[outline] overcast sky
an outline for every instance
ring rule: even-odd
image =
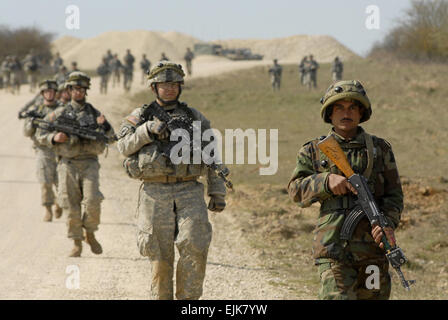
[[[37,1],[13,0],[15,1],[0,1],[0,24],[12,27],[36,26],[46,31],[53,32],[58,36],[69,35],[81,38],[93,37],[107,31],[147,30],[168,31],[176,31],[186,33],[202,40],[213,40],[239,38],[252,38],[265,39],[289,36],[299,34],[319,34],[330,35],[355,52],[362,55],[366,54],[375,41],[381,40],[395,24],[397,19],[403,16],[404,10],[410,6],[410,0],[311,0],[307,1],[297,0],[162,0],[155,1],[151,0],[71,0],[41,0]],[[66,14],[66,8],[70,5],[75,5],[79,10],[79,29],[67,29],[66,22],[72,12]],[[373,12],[365,13],[369,5],[375,5],[379,10],[379,29],[367,29],[366,20],[373,22],[370,18]]]

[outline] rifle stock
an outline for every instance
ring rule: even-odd
[[[351,177],[354,173],[348,161],[346,156],[341,148],[339,144],[336,140],[333,135],[330,135],[321,141],[317,144],[320,150],[340,169],[347,178]]]

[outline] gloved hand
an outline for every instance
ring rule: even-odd
[[[146,122],[146,125],[148,132],[159,136],[159,139],[164,139],[168,137],[169,137],[169,131],[167,130],[167,126],[165,122],[158,120],[160,119],[155,118],[155,120]]]
[[[213,193],[210,197],[210,202],[209,200],[208,208],[210,211],[219,212],[223,211],[226,205],[225,198],[225,196],[223,195],[217,195],[219,194],[213,195]]]

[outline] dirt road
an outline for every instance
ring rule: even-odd
[[[68,258],[73,243],[66,237],[65,216],[50,223],[43,222],[43,209],[40,205],[40,189],[36,177],[36,162],[31,141],[22,134],[23,122],[17,119],[17,111],[33,96],[24,85],[21,95],[16,96],[0,91],[1,121],[0,135],[2,142],[0,146],[0,249],[0,299],[147,299],[150,275],[149,261],[139,255],[136,245],[134,220],[139,182],[129,179],[122,170],[117,169],[122,160],[114,145],[110,147],[107,158],[100,156],[101,169],[100,176],[101,189],[106,198],[102,206],[101,222],[97,237],[103,246],[104,253],[96,257],[85,245],[81,258]],[[272,278],[267,271],[261,267],[257,255],[245,242],[235,220],[235,212],[225,211],[219,214],[209,213],[214,231],[209,254],[203,299],[291,299],[286,290],[269,285]],[[94,79],[92,88],[89,92],[88,101],[103,112],[117,130],[121,119],[123,109],[127,104],[126,96],[121,88],[110,92],[107,96],[99,95],[99,79]],[[202,69],[197,65],[198,74],[204,76],[230,69],[209,64]],[[144,88],[134,83],[134,90]],[[153,97],[148,92],[148,100]]]

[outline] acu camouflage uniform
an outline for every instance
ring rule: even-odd
[[[56,157],[54,151],[44,144],[40,143],[36,137],[36,128],[33,127],[32,122],[33,118],[26,118],[24,125],[24,135],[31,138],[33,142],[33,147],[37,156],[37,176],[38,180],[41,185],[41,204],[45,207],[50,207],[54,204],[56,204],[53,188],[53,185],[56,189],[58,184],[57,170],[56,172],[57,164]],[[28,111],[34,111],[40,115],[40,118],[44,118],[48,114],[54,111],[60,106],[57,101],[52,105],[46,105],[41,102],[41,104],[32,106]],[[57,91],[57,86],[55,82],[47,81],[50,84],[45,89],[51,88]],[[40,89],[43,89],[42,85]]]
[[[205,276],[207,256],[212,234],[212,227],[208,218],[207,206],[204,200],[204,185],[196,180],[201,176],[207,176],[207,192],[209,196],[226,194],[224,183],[215,173],[203,164],[184,164],[174,165],[169,158],[160,153],[160,146],[170,138],[162,139],[148,131],[146,122],[155,119],[151,116],[144,115],[152,105],[145,105],[136,109],[126,118],[121,127],[119,136],[118,149],[126,158],[124,165],[129,176],[143,181],[140,188],[137,215],[137,243],[141,255],[149,257],[152,271],[151,294],[152,299],[173,299],[174,244],[180,253],[176,273],[176,299],[199,299],[202,294],[203,283]],[[174,118],[180,116],[201,122],[202,131],[210,129],[210,122],[198,111],[180,102],[163,108]]]
[[[276,90],[280,90],[281,80],[282,72],[282,68],[277,62],[277,60],[274,60],[274,65],[273,67],[269,69],[269,73],[271,76],[271,84],[274,91]]]
[[[67,224],[68,230],[68,238],[75,240],[84,240],[83,229],[92,233],[97,230],[100,222],[101,203],[104,198],[99,188],[99,173],[100,165],[98,161],[98,155],[104,152],[106,146],[105,142],[83,139],[70,134],[68,141],[64,143],[56,143],[52,140],[57,133],[39,129],[37,129],[37,138],[40,143],[54,150],[59,159],[57,170],[59,182],[58,195],[58,203],[68,214]],[[65,106],[58,108],[46,116],[45,120],[51,122],[55,121],[62,115],[78,122],[80,126],[95,130],[101,130],[111,139],[114,135],[114,130],[107,121],[99,127],[96,118],[102,114],[90,104],[86,102],[79,103],[73,100]],[[69,78],[67,85],[72,85]],[[84,208],[82,215],[82,204]]]
[[[389,299],[391,283],[388,271],[389,266],[384,251],[375,243],[371,234],[372,227],[366,217],[362,219],[356,228],[351,240],[340,240],[340,230],[346,216],[355,206],[352,194],[335,196],[328,188],[328,176],[332,173],[340,175],[344,175],[325,154],[319,151],[317,143],[326,136],[307,142],[298,152],[297,163],[288,187],[290,197],[302,207],[308,207],[315,202],[320,202],[320,214],[314,232],[313,257],[317,266],[321,281],[319,299]],[[350,140],[345,139],[331,130],[329,134],[333,134],[347,157],[355,173],[361,173],[367,178],[370,190],[373,194],[378,205],[394,229],[398,226],[403,205],[403,194],[394,155],[390,144],[385,140],[368,134],[362,128],[358,126],[358,134]],[[377,265],[380,271],[380,290],[367,289],[365,283],[367,276],[365,268],[370,265]],[[330,121],[325,114],[326,122]]]

